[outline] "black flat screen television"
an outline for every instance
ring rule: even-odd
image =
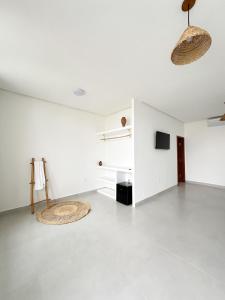
[[[155,148],[158,149],[162,149],[166,150],[170,149],[170,134],[165,133],[157,131],[156,134],[156,143]]]

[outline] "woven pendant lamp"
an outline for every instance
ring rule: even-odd
[[[220,121],[225,121],[225,114],[221,117]]]
[[[189,10],[195,5],[195,0],[185,0],[183,3],[182,8],[184,11],[188,11],[188,28],[184,32],[178,42],[172,53],[171,58],[172,62],[176,65],[182,65],[189,64],[197,60],[201,57],[207,52],[211,45],[212,41],[210,34],[205,30],[195,26],[190,26],[189,15]]]

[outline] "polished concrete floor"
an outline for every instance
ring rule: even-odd
[[[225,300],[225,190],[195,185],[187,184],[168,191],[145,202],[135,209],[118,204],[112,200],[93,192],[78,197],[90,202],[92,206],[92,212],[85,218],[75,223],[58,226],[44,225],[36,221],[27,208],[22,209],[0,216],[0,299],[5,300],[13,299],[20,300],[46,300],[51,299],[74,300]]]

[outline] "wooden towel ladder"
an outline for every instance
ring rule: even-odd
[[[30,192],[30,199],[31,205],[30,203],[31,208],[31,212],[33,215],[35,211],[34,194],[35,179],[34,176],[34,166],[35,158],[32,158],[31,165],[31,171]],[[45,177],[45,186],[46,204],[48,208],[49,206],[49,202],[50,200],[48,196],[48,181],[46,171],[46,163],[47,163],[45,159],[43,158],[42,157],[44,173]]]

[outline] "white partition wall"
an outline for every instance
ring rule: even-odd
[[[153,108],[141,101],[135,99],[133,102],[133,109],[134,119],[133,123],[134,129],[134,142],[133,146],[134,152],[134,198],[136,203],[176,185],[177,185],[177,155],[176,136],[184,136],[184,127],[183,123]],[[161,131],[170,134],[170,150],[159,150],[155,149],[155,135],[156,131]]]

